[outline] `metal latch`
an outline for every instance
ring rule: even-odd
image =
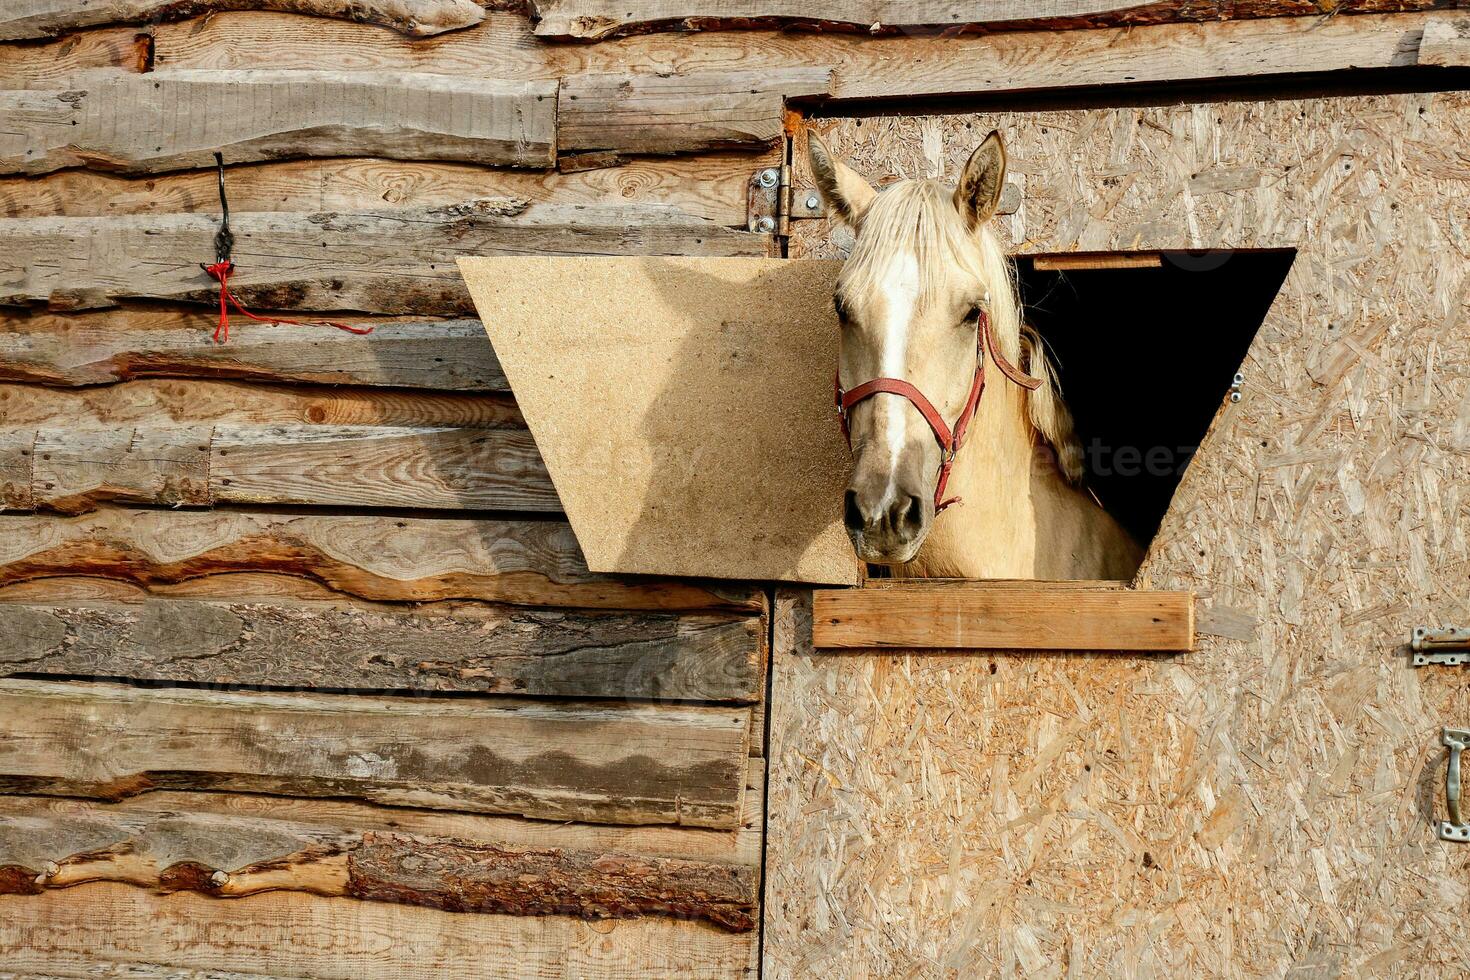
[[[1449,748],[1449,755],[1446,782],[1446,795],[1449,820],[1439,822],[1438,835],[1441,840],[1459,842],[1470,842],[1470,825],[1464,822],[1460,807],[1461,791],[1461,754],[1470,742],[1470,731],[1445,727],[1442,734],[1443,744]]]
[[[1423,666],[1432,664],[1449,665],[1462,665],[1470,663],[1470,629],[1451,626],[1436,629],[1421,626],[1415,628],[1411,638],[1412,660],[1413,666]]]

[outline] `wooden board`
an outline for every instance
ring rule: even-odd
[[[440,208],[403,208],[348,214],[232,213],[237,271],[230,281],[232,293],[254,309],[345,309],[422,315],[469,313],[473,308],[453,260],[461,254],[506,255],[533,253],[766,255],[772,247],[772,237],[728,229],[658,206],[528,204],[518,199],[482,199]],[[218,220],[204,215],[137,216],[110,218],[0,219],[0,306],[47,302],[59,309],[96,308],[126,297],[218,303],[218,285],[198,267],[201,260],[212,259]]]
[[[38,174],[76,165],[126,173],[150,173],[210,166],[217,150],[230,162],[317,156],[366,156],[534,167],[552,167],[556,150],[556,87],[555,82],[457,78],[419,73],[391,72],[277,71],[213,72],[162,70],[142,75],[120,74],[90,77],[83,88],[60,91],[30,90],[0,92],[0,110],[15,122],[0,144],[0,172]]]
[[[410,833],[181,810],[119,810],[106,804],[72,803],[65,808],[45,806],[44,798],[8,798],[0,829],[0,894],[30,894],[97,881],[119,881],[164,892],[193,891],[225,899],[280,890],[410,904],[462,912],[576,916],[583,919],[630,918],[652,915],[704,921],[734,932],[754,929],[758,869],[754,866],[567,846],[538,847]]]
[[[1190,592],[1136,591],[1119,587],[1125,583],[1099,583],[1097,588],[1014,582],[929,581],[853,589],[818,589],[814,595],[812,644],[817,648],[856,649],[893,648],[1104,651],[1187,651],[1194,648],[1194,598]]]
[[[38,313],[5,321],[0,328],[0,379],[55,385],[93,385],[151,377],[203,377],[314,384],[355,385],[491,392],[509,391],[479,320],[388,322],[351,318],[352,324],[373,329],[368,335],[354,335],[319,326],[254,323],[234,329],[227,345],[212,341],[217,313],[122,309],[78,315]]]
[[[311,426],[235,427],[217,426],[209,446],[209,490],[214,502],[221,503],[520,511],[559,513],[562,509],[530,433],[521,430],[368,426]]]
[[[7,739],[0,743],[0,791],[115,799],[159,788],[237,790],[317,797],[351,797],[380,803],[511,814],[543,819],[632,824],[673,824],[731,829],[738,826],[746,770],[748,707],[642,706],[616,702],[550,703],[508,699],[442,700],[143,689],[114,685],[0,680],[0,708],[7,719]]]
[[[524,421],[509,396],[385,388],[259,384],[230,380],[154,378],[93,387],[58,387],[0,382],[0,401],[7,425],[60,429],[69,424],[77,430],[204,425],[229,427],[250,426],[425,426],[525,430]]]
[[[1437,840],[1446,762],[1439,729],[1470,719],[1470,694],[1462,675],[1410,667],[1405,643],[1414,625],[1464,620],[1470,462],[1464,406],[1470,391],[1470,279],[1457,218],[1470,212],[1470,184],[1457,148],[1470,145],[1470,96],[1459,92],[1166,106],[924,115],[819,121],[829,146],[861,172],[957,173],[980,133],[1000,129],[1027,195],[1022,210],[996,223],[1005,241],[1033,252],[1295,247],[1296,259],[1246,357],[1243,400],[1223,407],[1185,474],[1142,569],[1138,587],[1197,592],[1201,608],[1198,650],[1188,657],[1010,655],[836,656],[776,645],[773,656],[765,976],[896,976],[920,963],[961,976],[1167,976],[1458,975],[1470,925],[1456,906],[1425,897],[1464,892],[1470,849]],[[793,224],[793,255],[836,253],[822,221]],[[1320,24],[1327,31],[1364,20],[1346,16]]]
[[[569,525],[554,521],[436,519],[363,515],[305,516],[269,513],[105,510],[75,518],[0,515],[0,586],[85,575],[163,591],[211,576],[269,573],[307,579],[344,594],[373,600],[420,601],[460,598],[539,606],[627,609],[762,609],[765,601],[759,588],[732,584],[651,579],[620,579],[588,572]]]
[[[1470,16],[1453,18],[1442,17],[1426,24],[1420,48],[1420,64],[1453,67],[1470,67]]]
[[[119,677],[170,682],[335,689],[452,691],[550,696],[754,702],[763,695],[766,623],[763,616],[650,613],[602,613],[449,603],[406,609],[350,603],[289,602],[265,597],[225,601],[149,598],[140,602],[0,603],[0,633],[11,638],[0,650],[0,674]]]
[[[56,36],[87,27],[117,23],[147,24],[221,10],[268,10],[342,18],[384,26],[412,36],[426,36],[473,26],[483,20],[484,12],[471,0],[193,0],[182,4],[172,0],[11,0],[11,6],[0,18],[0,41]]]
[[[579,75],[563,79],[558,96],[558,151],[584,150],[664,154],[769,145],[783,136],[786,99],[827,94],[831,83],[831,69],[811,67],[769,71],[747,71],[670,75],[629,74]]]
[[[27,975],[126,976],[148,980],[242,980],[241,965],[249,966],[251,976],[314,977],[324,980],[426,980],[469,975],[538,980],[599,976],[684,977],[692,980],[755,977],[748,965],[756,944],[755,933],[733,933],[696,922],[651,917],[595,924],[562,916],[466,915],[408,906],[284,893],[260,895],[225,903],[190,892],[161,897],[128,885],[103,883],[27,896],[0,896],[0,955],[7,969]]]
[[[816,65],[832,67],[832,101],[1054,90],[1149,83],[1165,84],[1331,72],[1372,72],[1420,65],[1420,43],[1429,26],[1455,14],[1409,13],[1319,17],[1288,17],[1061,32],[1045,30],[955,36],[913,33],[892,36],[764,31],[724,31],[702,34],[696,43],[665,35],[626,38],[615,44],[553,45],[536,42],[523,18],[492,13],[481,27],[417,44],[391,33],[324,21],[304,35],[296,18],[221,14],[204,25],[164,25],[157,30],[157,63],[162,66],[213,68],[315,68],[329,52],[344,68],[479,73],[490,63],[507,77],[560,78],[586,73],[617,74],[641,66],[662,73],[780,70]]]
[[[966,28],[1000,29],[1028,26],[1057,28],[1167,23],[1174,21],[1212,21],[1238,17],[1267,17],[1383,10],[1428,9],[1454,6],[1453,0],[1350,0],[1336,5],[1300,0],[1206,0],[1004,0],[983,4],[952,0],[852,0],[824,5],[820,12],[794,0],[530,0],[538,36],[563,40],[594,41],[628,34],[737,27],[782,27],[837,28],[871,33],[952,32]]]
[[[110,29],[81,32],[54,44],[0,45],[0,89],[59,89],[72,87],[78,81],[99,70],[141,72],[148,70],[152,56],[152,38],[132,29]]]
[[[708,153],[671,159],[634,159],[571,172],[487,169],[479,165],[366,158],[300,160],[230,166],[228,173],[228,197],[234,211],[310,212],[375,210],[385,204],[395,207],[437,207],[485,197],[505,197],[570,205],[647,204],[668,206],[691,217],[730,227],[745,226],[747,201],[744,184],[753,172],[779,163],[779,148],[762,153],[746,145],[737,151]],[[112,175],[91,170],[67,170],[36,178],[0,177],[0,213],[8,217],[91,216],[133,214],[218,213],[217,176],[210,170],[171,173],[141,178]]]
[[[473,259],[460,260],[467,281],[591,569],[621,572],[852,583],[858,568],[839,518],[848,454],[831,411],[831,375],[837,332],[830,304],[835,264],[737,260]]]

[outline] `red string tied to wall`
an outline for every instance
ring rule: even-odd
[[[231,257],[234,239],[229,224],[229,209],[225,186],[225,169],[222,153],[216,152],[219,197],[221,204],[221,222],[215,237],[216,260],[212,265],[201,264],[201,268],[219,283],[219,320],[213,338],[218,343],[227,343],[229,335],[229,317],[231,307],[246,317],[259,322],[305,326],[328,326],[359,335],[371,334],[373,328],[356,326],[333,320],[300,320],[256,315],[244,306],[229,288],[229,279],[235,269]]]

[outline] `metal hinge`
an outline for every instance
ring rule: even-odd
[[[1413,666],[1440,665],[1464,665],[1470,662],[1470,629],[1451,626],[1432,628],[1420,626],[1414,629],[1411,638],[1412,660]]]
[[[747,230],[784,237],[790,235],[791,197],[791,167],[789,162],[784,162],[779,165],[756,171],[751,177],[748,185],[747,208]]]

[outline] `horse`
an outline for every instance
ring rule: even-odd
[[[807,136],[810,167],[829,215],[855,233],[855,243],[838,276],[834,297],[840,332],[837,399],[854,460],[843,502],[843,522],[861,561],[889,567],[891,576],[1009,579],[1131,579],[1141,560],[1141,548],[1084,488],[1084,454],[1050,358],[1038,334],[1024,322],[1014,268],[991,224],[1006,175],[1006,150],[998,132],[992,132],[971,154],[953,190],[934,179],[905,179],[878,191],[847,164],[834,158],[815,132]]]

